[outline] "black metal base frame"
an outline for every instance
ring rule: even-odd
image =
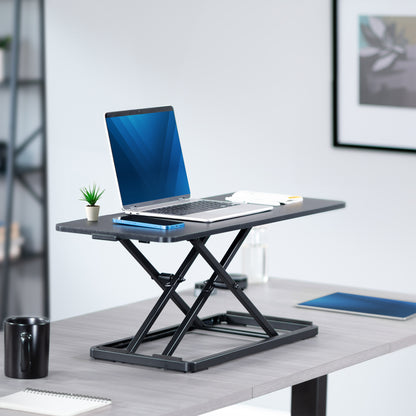
[[[249,227],[240,231],[219,263],[206,247],[207,237],[191,240],[192,248],[175,274],[159,273],[147,259],[130,240],[119,240],[122,244],[161,288],[163,292],[136,334],[132,337],[92,347],[90,351],[91,357],[99,359],[186,372],[195,372],[238,358],[315,336],[318,332],[318,327],[311,322],[267,316],[263,316],[238,285],[225,270],[228,266],[250,231]],[[256,342],[246,343],[231,349],[189,361],[173,355],[186,333],[197,330],[218,332],[256,338]],[[184,280],[184,276],[198,256],[201,255],[214,271],[192,306],[188,306],[176,291],[177,286]],[[228,312],[200,319],[198,314],[214,289],[216,282],[222,282],[246,309],[248,313]],[[186,316],[179,325],[150,332],[152,326],[170,299],[171,299]],[[135,352],[142,343],[156,340],[170,336],[168,344],[160,354],[146,355]]]
[[[90,351],[91,357],[99,359],[166,369],[187,372],[197,372],[228,361],[297,341],[315,336],[319,329],[310,322],[271,317],[266,317],[273,327],[279,334],[273,337],[269,337],[256,331],[242,330],[226,327],[231,325],[244,327],[249,326],[257,326],[255,321],[248,313],[230,312],[223,314],[214,315],[201,320],[206,326],[203,330],[260,338],[260,340],[224,351],[189,361],[184,360],[179,357],[157,354],[149,355],[127,352],[127,347],[133,338],[123,339],[97,346],[92,347]],[[171,337],[179,326],[173,326],[148,333],[143,342],[153,341],[165,337]],[[197,329],[192,327],[190,331]]]

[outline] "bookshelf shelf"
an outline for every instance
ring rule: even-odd
[[[9,118],[9,132],[0,141],[0,200],[5,206],[1,211],[0,224],[4,229],[1,245],[2,253],[0,265],[0,317],[1,321],[11,313],[10,294],[15,273],[10,272],[18,266],[36,259],[42,263],[39,269],[42,291],[41,308],[44,316],[49,317],[49,288],[48,265],[46,161],[46,112],[45,81],[44,0],[34,1],[36,12],[33,7],[27,8],[27,1],[16,0],[6,3],[12,19],[12,26],[10,54],[10,75],[0,83],[0,94],[6,94],[10,100],[6,110]],[[39,69],[36,76],[20,77],[20,55],[25,52],[21,46],[26,40],[21,35],[29,19],[36,19],[32,23],[36,24],[39,37],[38,44],[34,41],[38,55]],[[31,213],[30,221],[25,223],[25,231],[29,231],[31,237],[35,236],[40,247],[27,247],[23,244],[18,256],[9,250],[16,244],[16,238],[12,234],[12,224],[24,220],[22,211],[15,201],[17,196],[24,199]],[[34,114],[39,120],[39,125],[35,127],[25,139],[19,136],[21,120],[33,119]],[[31,152],[36,143],[39,162],[31,164],[21,164],[20,154]],[[36,97],[37,104],[33,106],[22,105],[24,98],[19,92],[30,88],[31,97]],[[30,195],[28,200],[25,195]]]

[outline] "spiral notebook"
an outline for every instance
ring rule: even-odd
[[[45,415],[62,416],[71,416],[80,414],[109,405],[112,401],[109,399],[91,396],[41,390],[28,388],[22,391],[5,396],[0,398],[0,408],[6,409],[23,411]]]

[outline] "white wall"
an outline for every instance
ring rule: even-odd
[[[70,2],[47,1],[47,46],[50,225],[52,317],[56,319],[158,295],[159,290],[116,243],[93,241],[89,237],[55,232],[56,223],[84,216],[83,203],[79,201],[79,187],[95,181],[106,189],[101,205],[103,214],[119,211],[119,203],[105,136],[103,117],[105,111],[169,104],[175,107],[182,144],[193,194],[200,196],[242,189],[299,193],[306,196],[346,200],[346,209],[276,224],[269,226],[269,270],[271,275],[397,291],[416,292],[414,249],[416,241],[414,208],[416,201],[414,189],[415,155],[333,148],[331,144],[331,1],[237,0],[220,1],[170,0],[145,1],[75,0]],[[382,375],[388,363],[397,363],[399,384],[384,382],[364,365],[336,375],[330,388],[329,411],[336,415],[363,414],[364,402],[356,398],[345,403],[341,390],[345,383],[354,390],[352,377],[367,378],[365,403],[381,402],[385,407],[376,413],[381,416],[392,413],[399,387],[406,384],[405,362],[412,362],[415,349],[411,348],[376,365]],[[144,246],[143,250],[164,271],[172,271],[188,246],[184,243],[173,246]],[[208,270],[201,262],[192,268],[184,288],[206,278]],[[401,397],[408,415],[416,410],[413,400]],[[240,271],[239,258],[230,267],[230,271]],[[214,242],[223,247],[226,239],[220,238]],[[285,400],[273,395],[274,402]]]

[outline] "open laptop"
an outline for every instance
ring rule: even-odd
[[[250,204],[238,204],[227,201],[213,201],[209,199],[191,199],[189,186],[173,108],[169,106],[161,107],[112,112],[106,113],[105,118],[109,141],[115,169],[123,209],[125,213],[193,221],[210,222],[258,213],[271,210],[273,206]]]

